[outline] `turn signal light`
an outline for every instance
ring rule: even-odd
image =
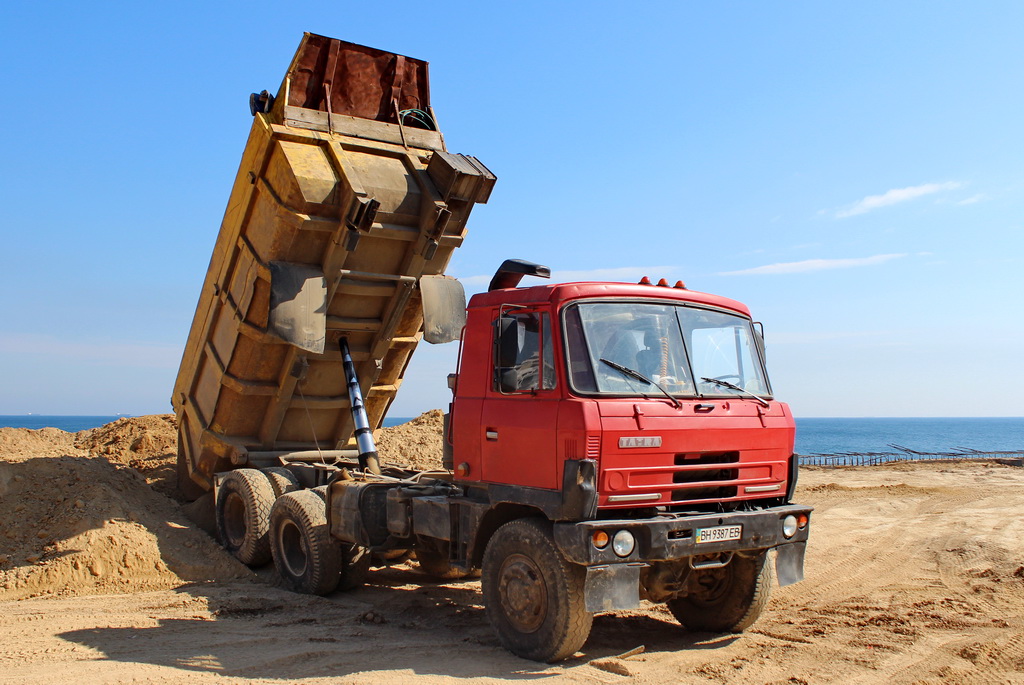
[[[604,549],[609,543],[610,539],[608,534],[604,531],[599,530],[592,533],[592,544],[598,549]]]
[[[804,529],[807,525],[809,521],[809,518],[807,514],[800,514],[797,518],[797,524],[799,529]]]

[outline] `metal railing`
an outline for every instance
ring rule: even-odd
[[[845,466],[871,466],[886,463],[905,461],[937,461],[994,460],[1016,466],[1024,466],[1024,451],[982,451],[968,448],[958,447],[942,452],[924,452],[894,444],[888,444],[895,451],[889,452],[846,452],[842,453],[798,455],[800,465],[828,466],[832,467]]]

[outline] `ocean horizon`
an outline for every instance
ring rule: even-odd
[[[796,452],[803,455],[878,452],[892,452],[902,448],[928,453],[968,450],[987,452],[1024,452],[1024,417],[977,417],[917,418],[874,417],[870,418],[797,418]],[[0,427],[26,428],[36,430],[47,427],[73,432],[95,428],[132,415],[0,415]],[[411,421],[414,417],[386,417],[382,425],[389,427]]]

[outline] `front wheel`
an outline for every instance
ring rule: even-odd
[[[530,518],[513,521],[500,527],[488,543],[483,557],[482,589],[487,615],[502,645],[516,655],[538,661],[555,662],[571,656],[587,641],[592,623],[592,614],[586,611],[584,593],[585,569],[565,560],[552,539],[550,524],[543,520]]]
[[[756,621],[767,604],[772,584],[771,566],[767,562],[767,552],[751,557],[735,556],[725,567],[714,569],[695,570],[698,591],[669,600],[666,604],[674,616],[687,630],[702,632],[742,632]]]

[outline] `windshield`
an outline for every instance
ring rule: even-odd
[[[720,311],[680,305],[636,302],[592,302],[575,304],[566,308],[564,317],[570,381],[577,392],[645,395],[661,392],[656,384],[673,395],[692,396],[742,396],[744,392],[763,396],[770,392],[756,344],[750,319]],[[648,380],[620,371],[616,366],[625,367]]]

